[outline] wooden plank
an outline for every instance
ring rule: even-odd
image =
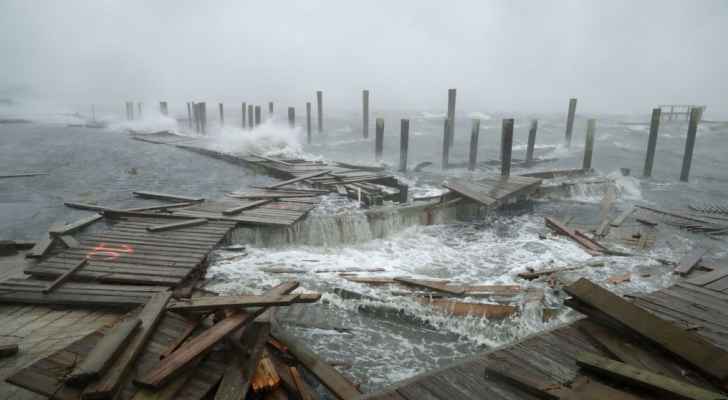
[[[53,246],[55,239],[54,237],[47,237],[37,242],[31,250],[26,256],[30,258],[41,258],[45,256],[50,250]]]
[[[435,282],[431,281],[425,281],[413,279],[402,277],[394,278],[396,282],[401,283],[406,285],[429,289],[435,291],[442,292],[455,295],[461,295],[465,293],[465,290],[461,287],[455,287],[447,286],[446,283],[439,284]]]
[[[557,273],[567,271],[577,270],[586,266],[577,266],[575,267],[570,267],[554,268],[537,271],[531,271],[519,273],[517,276],[523,279],[532,280],[537,279],[543,276],[548,276]]]
[[[79,243],[73,236],[69,235],[62,235],[57,238],[68,248],[75,248],[79,247]]]
[[[624,210],[624,211],[611,221],[610,225],[614,227],[618,227],[622,225],[625,220],[635,211],[635,206],[631,206]]]
[[[684,276],[690,273],[695,266],[699,263],[703,256],[707,253],[707,249],[699,247],[694,249],[678,261],[678,265],[673,271],[677,275]]]
[[[215,395],[214,400],[242,400],[246,397],[243,394],[244,384],[241,373],[238,356],[233,353],[229,361],[221,382]]]
[[[452,191],[459,194],[464,197],[482,204],[488,207],[496,203],[497,199],[491,196],[478,192],[476,188],[472,186],[456,180],[450,180],[443,185]]]
[[[265,199],[261,200],[255,201],[235,207],[224,210],[222,212],[223,215],[233,215],[238,214],[243,211],[249,209],[255,208],[273,201],[272,199]]]
[[[140,326],[141,322],[140,318],[129,318],[119,323],[109,330],[99,342],[94,347],[83,360],[66,379],[66,383],[73,385],[79,385],[88,383],[89,381],[98,379],[102,373],[106,371],[115,358],[131,338],[136,329]]]
[[[428,298],[416,298],[417,302],[424,305],[429,305],[436,309],[452,315],[464,317],[471,316],[480,318],[501,319],[509,317],[518,312],[518,307],[510,305],[463,302],[446,299]]]
[[[624,326],[674,355],[682,359],[708,375],[722,381],[728,378],[728,353],[695,334],[684,330],[631,303],[593,283],[583,278],[564,289],[569,294],[581,303],[598,310],[606,316]]]
[[[289,370],[293,382],[296,388],[298,395],[301,400],[313,400],[312,396],[311,396],[307,387],[297,368],[292,365]]]
[[[154,199],[171,201],[188,202],[200,202],[204,201],[204,197],[194,197],[163,193],[144,191],[134,191],[133,194],[138,197]]]
[[[312,178],[328,174],[333,171],[329,170],[318,171],[310,174],[303,175],[284,181],[274,184],[266,186],[267,189],[273,189],[277,188],[294,183]]]
[[[12,356],[18,353],[19,349],[19,347],[17,343],[3,343],[1,344],[0,345],[0,359],[3,358]]]
[[[114,361],[111,367],[100,380],[91,384],[83,391],[82,396],[83,400],[92,400],[113,397],[119,389],[126,376],[130,371],[135,361],[144,348],[147,341],[153,333],[158,322],[165,311],[167,303],[171,296],[171,292],[166,291],[157,293],[149,300],[141,311],[138,316],[142,323],[138,333],[133,338],[120,355]]]
[[[135,212],[149,211],[166,210],[176,208],[182,208],[192,206],[200,203],[196,201],[191,201],[189,202],[171,203],[162,205],[141,207],[131,208],[124,209],[124,211]]]
[[[579,244],[589,252],[593,254],[596,253],[601,253],[602,248],[595,242],[585,237],[586,236],[577,235],[576,231],[569,228],[564,224],[556,219],[551,217],[545,217],[546,226],[554,230],[559,233],[568,237]]]
[[[93,204],[74,202],[64,202],[64,205],[70,208],[92,211],[103,212],[101,211],[113,210],[109,207],[100,206]]]
[[[239,296],[215,296],[197,297],[184,300],[178,300],[171,302],[168,306],[168,310],[179,311],[189,311],[210,310],[230,308],[235,308],[285,306],[298,302],[299,294],[294,295],[274,296],[243,295]],[[311,302],[304,298],[304,302]]]
[[[252,379],[250,385],[254,392],[258,393],[265,392],[271,392],[280,386],[281,380],[270,358],[267,354],[265,354],[259,361]]]
[[[42,289],[42,293],[47,294],[51,293],[53,290],[61,285],[72,277],[74,273],[87,264],[88,259],[84,258],[66,272],[62,274],[44,288]]]
[[[362,394],[355,386],[336,370],[318,357],[315,353],[310,350],[301,342],[293,336],[279,329],[272,331],[272,336],[286,346],[291,354],[308,370],[316,376],[337,399],[347,400],[356,398]]]
[[[587,352],[578,352],[576,361],[579,366],[602,375],[625,382],[626,383],[656,391],[664,395],[677,397],[682,399],[697,400],[728,400],[728,396],[718,393],[709,391],[699,387],[639,368],[634,367],[618,361],[612,360]]]
[[[77,231],[103,218],[102,214],[94,214],[90,216],[83,218],[73,223],[60,227],[53,227],[49,230],[49,234],[53,236],[60,235],[66,235]]]
[[[240,341],[233,341],[233,346],[236,350],[235,359],[235,370],[230,369],[226,370],[223,380],[216,393],[215,400],[242,400],[246,398],[248,392],[266,341],[269,336],[270,328],[269,322],[262,322],[256,321],[249,325],[242,334]],[[235,381],[230,385],[225,385],[226,379]]]
[[[517,371],[502,367],[496,366],[488,366],[485,371],[485,376],[486,380],[493,378],[504,381],[509,384],[513,385],[526,392],[541,399],[552,400],[559,400],[564,398],[569,389],[559,384],[543,382],[525,374],[518,374]]]
[[[205,224],[209,221],[206,219],[192,219],[184,221],[160,225],[149,226],[145,229],[150,232],[159,232],[172,230],[196,226]]]

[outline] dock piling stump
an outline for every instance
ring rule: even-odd
[[[295,108],[293,107],[288,107],[288,119],[290,129],[295,127]]]
[[[160,113],[165,116],[169,115],[168,114],[168,105],[166,101],[160,101]]]
[[[685,149],[681,171],[680,180],[686,182],[689,180],[689,176],[693,154],[695,143],[698,125],[702,115],[702,108],[691,108],[690,114]]]
[[[272,117],[274,113],[274,104],[272,101],[268,103],[268,108],[269,116]]]
[[[442,151],[442,170],[448,169],[449,165],[450,138],[449,131],[449,120],[445,117],[444,122],[443,138]]]
[[[306,105],[306,113],[307,139],[307,143],[310,144],[312,135],[311,134],[312,121],[311,120],[311,102],[307,102]]]
[[[241,118],[242,124],[242,128],[245,129],[246,127],[246,111],[247,109],[246,102],[242,102],[242,120]]]
[[[531,123],[529,131],[529,135],[528,139],[526,157],[526,165],[530,165],[533,161],[533,156],[535,145],[536,136],[538,127],[538,122],[535,118]]]
[[[316,91],[317,103],[318,125],[318,132],[321,133],[323,132],[323,100],[322,95],[323,97],[322,91]]]
[[[566,141],[567,147],[571,147],[572,136],[575,117],[575,113],[577,105],[577,99],[572,97],[569,101],[567,120],[565,135],[565,139]]]
[[[384,122],[384,118],[377,118],[375,126],[375,159],[378,163],[382,158],[383,148]]]
[[[401,122],[400,145],[400,157],[399,172],[407,172],[408,141],[409,137],[409,119],[402,119]]]
[[[362,94],[363,108],[363,123],[362,128],[363,138],[367,139],[369,132],[369,90],[363,90]]]
[[[472,172],[475,168],[477,161],[478,144],[480,123],[480,119],[474,119],[472,122],[472,126],[470,144],[468,166],[468,170]]]
[[[595,132],[596,120],[594,119],[589,119],[587,123],[587,129],[585,142],[584,155],[582,169],[586,171],[591,170],[592,166],[592,157],[594,142],[594,136]]]
[[[219,103],[219,113],[220,125],[223,126],[224,124],[224,108],[223,103]]]
[[[191,103],[189,102],[187,102],[187,106],[188,122],[188,126],[191,130],[193,125],[192,114]]]
[[[646,177],[651,177],[654,161],[654,157],[655,153],[661,115],[661,108],[653,108],[652,113],[647,148],[647,152],[644,165],[643,176]]]
[[[453,88],[448,90],[448,103],[447,118],[449,122],[448,125],[449,128],[448,133],[448,137],[449,147],[452,147],[454,143],[454,135],[456,98],[456,89]]]
[[[254,106],[252,105],[248,105],[248,125],[250,130],[253,130],[255,125],[254,120]]]
[[[260,125],[262,121],[261,108],[261,106],[257,105],[256,105],[254,111],[255,109],[255,125],[256,127]]]
[[[510,176],[513,137],[514,119],[503,119],[502,127],[501,150],[501,176],[506,177]]]

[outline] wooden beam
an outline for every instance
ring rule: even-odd
[[[193,219],[185,221],[167,224],[150,226],[145,229],[150,232],[159,232],[183,228],[196,226],[205,224],[209,221],[206,219]]]
[[[41,258],[45,256],[50,250],[52,248],[55,241],[55,237],[47,237],[43,239],[35,243],[35,244],[29,253],[27,253],[26,257],[31,258]]]
[[[563,289],[570,295],[579,302],[599,311],[604,315],[665,350],[687,362],[706,374],[723,382],[728,376],[728,352],[714,345],[692,332],[685,331],[672,323],[662,319],[595,284],[584,278]]]
[[[73,236],[69,235],[62,235],[58,237],[61,242],[68,248],[75,248],[79,247],[79,243]]]
[[[126,344],[132,337],[134,333],[141,323],[140,318],[129,318],[117,324],[106,333],[71,374],[66,377],[66,383],[73,385],[80,385],[99,378],[103,372],[105,372]]]
[[[394,278],[396,282],[406,285],[429,289],[430,290],[456,295],[462,295],[466,291],[461,287],[449,287],[444,283],[438,283],[430,281],[425,281],[413,279],[402,277]]]
[[[633,385],[653,390],[665,395],[682,399],[691,400],[728,400],[728,395],[723,395],[719,393],[709,391],[682,381],[680,381],[617,361],[608,359],[588,352],[578,352],[576,360],[577,364],[583,368],[602,375]]]
[[[685,276],[689,274],[695,266],[699,263],[703,256],[707,253],[707,249],[699,247],[694,249],[679,260],[677,267],[672,271],[676,274],[681,276]]]
[[[624,221],[635,211],[635,207],[634,206],[630,206],[610,222],[610,226],[617,227],[621,226]]]
[[[168,307],[169,310],[180,311],[190,311],[209,310],[231,308],[237,308],[281,306],[286,306],[298,302],[299,294],[276,296],[242,295],[240,296],[217,296],[197,297],[182,301],[173,301]]]
[[[558,233],[568,237],[579,244],[593,255],[601,253],[602,249],[597,243],[583,236],[576,234],[576,231],[569,228],[564,224],[556,219],[551,217],[545,217],[545,225]]]
[[[53,281],[47,285],[43,290],[42,288],[42,293],[46,294],[50,293],[55,289],[71,278],[73,274],[85,265],[86,265],[88,260],[84,258],[75,265],[65,272],[59,276]]]
[[[154,199],[171,201],[192,202],[200,202],[204,201],[204,197],[194,197],[179,195],[163,193],[144,191],[134,191],[133,194],[138,197]]]
[[[510,371],[504,368],[493,366],[488,366],[485,370],[485,379],[495,378],[501,380],[522,390],[538,398],[548,400],[559,400],[564,398],[569,389],[561,385],[551,382],[547,382],[539,381],[532,377],[525,374],[518,374],[517,371]]]
[[[308,349],[305,345],[293,336],[279,329],[272,331],[272,336],[286,346],[291,354],[307,369],[317,377],[338,399],[347,400],[359,397],[361,393],[357,388],[335,369],[319,358],[317,354]]]
[[[103,218],[101,214],[95,214],[81,219],[73,223],[64,226],[56,227],[52,227],[49,231],[50,236],[56,236],[69,234],[79,230]]]
[[[250,203],[231,208],[222,211],[222,215],[233,215],[238,214],[243,211],[249,209],[258,207],[273,201],[273,199],[266,199],[251,202]]]
[[[312,178],[328,174],[333,171],[329,170],[322,170],[324,171],[319,171],[309,174],[303,175],[287,180],[270,185],[266,186],[266,189],[273,189],[301,181]]]
[[[226,392],[231,393],[221,385],[216,395],[215,400],[230,400],[234,399],[239,400],[245,399],[248,392],[259,361],[261,357],[270,333],[270,324],[268,321],[262,322],[257,320],[245,329],[239,342],[236,342],[236,346],[238,362],[237,377],[241,384],[238,390],[232,391],[232,395],[228,396]]]
[[[82,394],[82,399],[87,400],[104,399],[111,398],[115,395],[140,354],[154,331],[157,323],[165,311],[167,303],[171,296],[171,292],[167,291],[163,291],[156,294],[149,300],[138,315],[138,317],[141,321],[141,327],[138,332],[124,349],[122,353],[115,359],[113,364],[100,380],[93,383],[86,387]]]

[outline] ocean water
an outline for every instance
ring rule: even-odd
[[[275,284],[292,279],[300,281],[302,290],[323,292],[322,302],[308,305],[302,314],[281,312],[281,322],[327,360],[351,364],[342,370],[368,391],[573,320],[577,314],[561,306],[563,294],[543,281],[520,281],[515,274],[531,269],[584,266],[558,276],[562,283],[585,277],[606,285],[609,277],[630,272],[632,281],[609,287],[618,292],[649,292],[674,283],[670,268],[655,261],[655,257],[677,259],[699,242],[713,247],[713,258],[725,257],[724,240],[708,239],[669,227],[661,227],[654,247],[636,251],[636,257],[592,257],[568,239],[548,235],[542,219],[551,215],[585,224],[597,224],[605,185],[570,179],[548,183],[570,185],[566,193],[465,222],[450,217],[430,226],[419,225],[393,211],[382,212],[375,221],[354,202],[330,194],[289,239],[252,240],[246,235],[235,236],[248,247],[245,252],[216,251],[208,273],[208,287],[222,293],[260,293]],[[171,130],[194,137],[184,124],[150,111],[139,121],[123,122],[112,112],[99,112],[99,118],[110,121],[107,129],[68,128],[74,117],[33,113],[31,124],[0,124],[0,171],[9,173],[30,170],[48,171],[48,176],[0,180],[0,239],[33,239],[42,236],[52,222],[75,220],[85,213],[63,207],[63,201],[81,201],[121,207],[150,203],[133,199],[132,190],[152,190],[219,198],[227,192],[274,181],[242,167],[176,148],[130,140],[125,130]],[[288,128],[285,115],[276,115],[252,132],[239,129],[240,120],[229,110],[227,126],[219,126],[213,108],[208,108],[210,146],[232,153],[254,151],[266,154],[373,165],[374,117],[385,118],[384,164],[395,171],[399,158],[399,118],[410,119],[409,169],[422,162],[433,163],[419,172],[399,174],[416,197],[441,193],[443,181],[452,177],[476,179],[500,173],[497,167],[484,167],[472,172],[460,167],[443,171],[440,166],[444,112],[440,110],[386,111],[373,113],[368,140],[361,136],[361,116],[355,112],[332,112],[326,115],[324,133],[317,133],[314,120],[313,144],[306,144],[304,121],[300,116],[294,129]],[[724,125],[700,125],[689,183],[678,182],[687,125],[683,122],[662,125],[652,180],[640,178],[648,132],[645,125],[627,125],[624,121],[648,121],[648,116],[597,116],[597,127],[593,163],[598,179],[613,182],[617,199],[613,214],[635,203],[668,208],[681,208],[694,201],[718,201],[728,196],[724,156],[728,132]],[[418,303],[397,287],[364,285],[345,280],[339,273],[358,273],[362,276],[407,276],[472,284],[516,284],[545,293],[544,306],[558,310],[555,319],[543,322],[540,304],[505,320],[449,316]],[[499,115],[480,110],[459,110],[455,126],[455,142],[450,158],[452,163],[467,161],[472,117],[480,119],[479,160],[497,160],[502,117],[516,118],[513,159],[524,158],[530,118],[539,118],[536,157],[555,160],[539,164],[528,171],[581,167],[586,117],[577,115],[572,147],[563,145],[564,115]],[[270,273],[271,268],[292,268],[296,273]],[[629,168],[632,176],[622,176],[619,168]],[[6,108],[0,116],[19,115]],[[466,301],[489,302],[482,297]],[[511,173],[526,172],[516,167]]]

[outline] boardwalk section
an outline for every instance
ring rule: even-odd
[[[705,393],[713,397],[685,397],[722,399],[728,397],[724,394],[725,382],[716,382],[700,370],[708,366],[695,366],[666,353],[663,346],[671,347],[672,343],[648,343],[644,336],[625,331],[622,326],[610,325],[612,319],[598,318],[590,312],[590,317],[550,331],[542,332],[500,349],[476,356],[448,367],[413,377],[379,392],[366,395],[361,399],[396,399],[403,400],[426,399],[523,399],[560,398],[598,399],[607,398],[630,399],[665,399],[664,390],[675,390],[671,383],[677,382],[680,388],[688,387],[696,392]],[[728,352],[728,295],[702,286],[685,282],[650,294],[632,297],[630,303],[670,324],[670,329],[678,329],[702,347],[719,349],[712,353]],[[608,375],[593,372],[593,366],[588,365],[590,358],[601,360],[613,360],[617,367]],[[642,377],[658,374],[655,382],[634,384]],[[598,368],[603,373],[610,364],[605,363]],[[618,380],[614,374],[627,374],[631,372],[633,376],[623,376]]]
[[[542,179],[518,176],[511,176],[509,177],[501,177],[489,178],[476,181],[468,181],[460,179],[448,179],[444,186],[461,196],[481,204],[487,207],[497,207],[504,204],[510,200],[522,196],[526,196],[532,193],[538,189]]]

